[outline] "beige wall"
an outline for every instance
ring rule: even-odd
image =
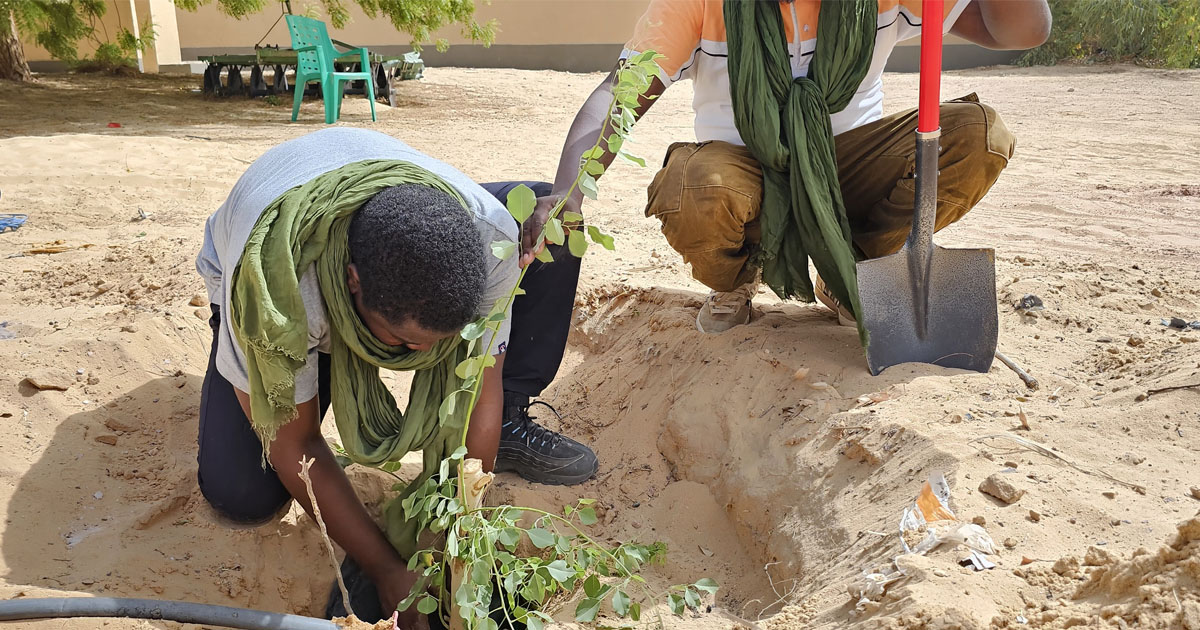
[[[626,41],[634,23],[644,10],[649,0],[493,0],[490,6],[479,2],[476,14],[480,21],[495,19],[500,22],[496,45],[617,44]],[[211,4],[195,12],[176,10],[182,49],[241,48],[253,47],[281,14],[277,3],[260,14],[237,20],[222,14]],[[331,37],[351,43],[366,46],[407,46],[410,38],[396,30],[386,18],[370,20],[351,2],[352,21],[344,30],[331,30]],[[281,23],[271,33],[263,44],[287,45],[289,40]],[[456,26],[437,34],[455,44],[467,43]],[[298,13],[304,12],[304,0],[295,0],[292,8]]]
[[[123,28],[136,32],[140,25],[149,21],[154,24],[156,35],[155,43],[140,55],[143,69],[147,72],[157,72],[160,65],[181,63],[179,35],[174,6],[171,0],[105,0],[107,9],[104,16],[95,24],[96,38],[102,41],[115,41],[118,32]],[[53,61],[49,53],[32,41],[23,38],[24,49],[28,61],[33,64]],[[80,42],[78,53],[80,58],[90,57],[94,52],[97,44],[90,40]]]

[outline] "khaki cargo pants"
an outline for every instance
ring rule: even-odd
[[[691,265],[694,277],[715,291],[729,291],[752,280],[758,270],[752,260],[760,239],[759,216],[762,193],[761,167],[746,148],[719,141],[699,143],[675,143],[669,147],[664,164],[649,186],[646,216],[658,217],[668,242]],[[913,108],[835,136],[840,183],[854,242],[861,257],[875,258],[899,251],[910,230],[914,201],[915,134],[918,112]],[[972,95],[942,104],[936,229],[941,229],[963,217],[988,192],[1013,154],[1015,140],[997,113]]]

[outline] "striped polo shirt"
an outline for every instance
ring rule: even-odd
[[[729,90],[726,33],[723,14],[723,0],[651,0],[647,10],[637,23],[633,36],[625,47],[622,58],[649,49],[666,56],[658,61],[663,71],[661,77],[665,85],[684,79],[692,79],[694,86],[695,135],[698,142],[716,140],[745,145],[735,126]],[[888,58],[898,42],[920,36],[921,0],[880,0],[873,63],[847,108],[831,117],[834,134],[841,133],[881,118],[883,111],[882,74]],[[780,3],[794,77],[806,76],[816,45],[820,0],[796,0]],[[948,32],[970,0],[945,0],[944,29]]]

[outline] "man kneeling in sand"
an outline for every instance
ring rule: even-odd
[[[320,432],[321,419],[332,404],[342,444],[354,461],[376,465],[398,459],[409,451],[459,443],[464,415],[439,423],[438,406],[459,384],[454,367],[467,356],[460,330],[510,294],[519,274],[517,259],[499,260],[486,247],[495,240],[516,241],[518,228],[503,202],[516,183],[478,185],[453,168],[383,134],[359,129],[327,129],[281,144],[261,156],[237,182],[225,203],[207,221],[203,248],[196,262],[212,301],[212,350],[202,392],[199,428],[198,481],[204,496],[224,519],[248,526],[270,521],[295,498],[311,514],[306,487],[298,475],[301,458],[312,459],[311,480],[330,534],[377,587],[379,604],[389,614],[416,581],[405,562],[362,505]],[[513,309],[513,320],[478,342],[496,356],[495,365],[484,372],[480,399],[472,415],[466,442],[469,457],[481,459],[486,470],[510,470],[539,483],[574,484],[592,477],[598,465],[590,448],[538,425],[527,415],[528,399],[552,380],[565,344],[579,264],[563,260],[532,270]],[[415,372],[406,412],[401,413],[379,377],[379,367]]]

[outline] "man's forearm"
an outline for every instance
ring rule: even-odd
[[[292,448],[284,448],[282,452],[271,451],[271,460],[280,479],[292,495],[311,516],[312,510],[304,482],[298,475],[300,468],[299,461],[302,455],[315,460],[310,470],[310,478],[330,536],[353,558],[373,580],[380,580],[389,572],[403,568],[403,561],[363,506],[345,474],[322,438],[318,437],[304,441]]]
[[[496,358],[496,364],[484,371],[480,397],[474,409],[466,438],[468,457],[480,459],[485,472],[490,472],[493,468],[497,454],[503,416],[503,395],[502,374],[505,354],[501,353]]]
[[[590,95],[581,107],[573,121],[566,138],[554,181],[553,194],[564,195],[571,187],[579,173],[579,167],[582,154],[595,145],[609,117],[612,98],[611,82],[614,75],[610,73]],[[572,199],[577,207],[582,200],[582,192],[577,189],[573,192]],[[612,162],[614,156],[607,153],[601,160],[606,166]]]

